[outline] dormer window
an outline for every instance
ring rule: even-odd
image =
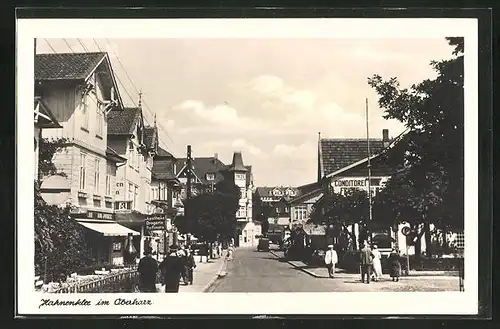
[[[276,190],[273,190],[273,195],[276,196],[282,196],[282,191],[278,189],[274,189]]]
[[[213,173],[207,173],[206,175],[206,179],[209,181],[214,181],[215,179],[215,174]]]

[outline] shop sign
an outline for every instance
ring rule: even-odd
[[[166,223],[165,216],[163,215],[159,215],[155,214],[147,217],[145,222],[146,226],[147,229],[152,231],[155,230],[165,230]]]
[[[112,213],[108,213],[93,211],[89,210],[88,212],[87,210],[87,216],[85,216],[89,219],[95,219],[110,220],[114,220],[114,218]]]
[[[334,182],[334,186],[337,187],[362,187],[366,186],[366,182],[367,183],[366,179],[351,179],[347,180],[335,180]]]

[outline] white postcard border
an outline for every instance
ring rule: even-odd
[[[333,19],[314,19],[132,19],[18,19],[17,24],[17,186],[17,302],[19,315],[34,314],[120,314],[124,315],[143,314],[398,314],[477,314],[478,304],[478,101],[478,27],[475,19]],[[465,244],[465,292],[337,293],[227,293],[205,294],[192,293],[176,294],[43,294],[35,292],[33,286],[34,271],[33,214],[33,179],[34,165],[32,149],[34,136],[31,126],[34,93],[33,88],[34,38],[188,38],[442,38],[451,36],[465,36]],[[112,305],[105,307],[39,307],[42,298],[48,298],[64,300],[76,300],[85,298],[94,304],[100,299],[108,299]],[[117,298],[152,300],[153,306],[121,306],[112,304]]]

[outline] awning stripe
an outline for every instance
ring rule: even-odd
[[[87,228],[94,231],[101,233],[105,236],[128,236],[128,234],[136,235],[140,235],[140,233],[114,222],[93,222],[79,221],[77,220],[78,223]]]

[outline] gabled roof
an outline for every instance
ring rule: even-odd
[[[233,155],[233,159],[231,164],[228,168],[229,171],[247,171],[248,169],[244,166],[241,152],[234,152]]]
[[[319,139],[320,168],[321,176],[324,177],[361,160],[366,158],[368,153],[367,148],[367,139]],[[370,153],[372,156],[379,153],[384,147],[384,141],[381,139],[370,139]]]
[[[154,149],[158,139],[158,132],[157,127],[150,127],[148,126],[144,128],[144,143],[146,147],[149,151]]]
[[[158,147],[157,157],[170,157],[175,158],[172,154],[159,146]]]
[[[210,181],[206,180],[206,174],[211,173],[215,173],[215,179],[214,183],[217,183],[225,178],[222,172],[226,170],[228,167],[217,158],[213,157],[200,157],[198,158],[192,158],[192,164],[193,172],[200,180],[204,184],[210,184]],[[177,168],[176,176],[178,177],[183,172],[184,172],[187,161],[187,158],[181,158],[176,160],[176,170]]]
[[[115,150],[114,151],[111,147],[107,146],[106,151],[106,155],[108,159],[116,163],[123,163],[127,161],[127,159],[118,154]]]
[[[112,85],[116,94],[116,99],[120,108],[122,108],[123,104],[115,77],[107,52],[86,52],[84,53],[54,53],[36,54],[34,66],[34,71],[35,81],[86,81],[96,69],[104,62],[107,68],[109,81]]]
[[[108,135],[133,135],[136,122],[140,119],[141,115],[141,109],[133,107],[135,108],[126,108],[123,110],[112,110],[108,115]]]
[[[107,55],[105,52],[94,52],[92,53],[57,53],[37,54],[35,58],[35,80],[85,80],[97,67]]]
[[[391,140],[389,145],[387,146],[382,145],[382,147],[377,148],[377,152],[369,152],[372,154],[370,157],[366,156],[354,162],[328,174],[326,177],[332,177],[344,172],[348,170],[356,167],[368,162],[368,159],[373,160],[380,156],[380,155],[384,154],[391,149],[398,143],[402,140],[405,135],[409,132],[409,129],[406,129],[398,136],[392,140]],[[370,151],[372,151],[372,144],[370,141]],[[365,145],[366,147],[366,140]]]
[[[286,197],[286,196],[285,192],[289,189],[293,190],[296,194],[295,196],[299,195],[300,191],[298,188],[294,187],[286,187],[288,186],[282,187],[284,186],[269,187],[265,186],[267,187],[258,187],[256,188],[256,192],[259,196],[264,197],[277,197],[281,198]],[[282,194],[281,196],[274,196],[272,192],[276,189],[281,190]]]
[[[308,200],[322,195],[324,192],[323,188],[319,188],[314,190],[308,192],[308,193],[301,194],[301,195],[295,198],[290,201],[290,204],[295,205],[303,203]]]

